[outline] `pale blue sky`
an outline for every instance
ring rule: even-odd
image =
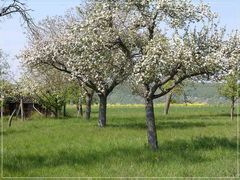
[[[11,67],[12,71],[18,76],[20,70],[18,61],[15,57],[26,44],[26,39],[23,33],[24,29],[21,26],[21,22],[20,17],[17,15],[10,19],[6,19],[0,23],[0,47],[5,53],[9,54],[9,60]],[[42,19],[47,16],[60,15],[64,14],[67,9],[74,7],[80,4],[82,0],[25,0],[28,7],[34,10],[31,14],[36,22]],[[220,16],[220,20],[222,25],[226,25],[228,31],[231,31],[233,29],[240,29],[240,0],[202,0],[205,2],[209,3],[213,11],[218,13]],[[199,0],[192,0],[195,2],[199,2]]]

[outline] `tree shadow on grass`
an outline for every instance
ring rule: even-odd
[[[230,115],[226,113],[221,113],[223,114],[219,113],[221,114],[188,114],[184,115],[174,114],[165,116],[163,115],[160,116],[160,119],[169,120],[195,120],[193,119],[200,120],[198,119],[203,120],[216,119],[225,118],[229,117],[230,120]]]
[[[45,154],[31,154],[31,152],[28,154],[23,154],[11,155],[11,152],[4,158],[3,165],[4,173],[6,170],[9,174],[20,173],[24,175],[28,175],[28,172],[33,170],[36,168],[56,168],[60,166],[66,165],[70,167],[82,167],[86,166],[91,165],[96,167],[113,163],[114,164],[115,160],[121,161],[127,165],[131,163],[137,166],[143,163],[157,164],[160,163],[172,163],[193,164],[197,163],[206,162],[213,160],[204,156],[202,152],[203,150],[208,151],[214,150],[215,148],[219,148],[236,151],[237,145],[236,139],[231,139],[216,137],[198,137],[187,141],[185,140],[178,139],[171,141],[166,141],[160,144],[160,149],[154,152],[149,149],[145,147],[116,147],[116,146],[109,149],[101,148],[97,150],[93,149],[89,151],[85,150],[76,150],[76,148],[66,148],[57,150],[51,153]],[[222,158],[225,154],[218,154]]]
[[[6,130],[0,131],[0,134],[4,136],[11,135],[15,135],[24,133],[28,133],[28,131],[26,130],[18,130],[8,129]]]
[[[209,120],[214,119],[229,118],[230,120],[230,115],[225,113],[221,114],[188,114],[189,113],[183,114],[177,114],[173,113],[173,114],[166,115],[160,114],[162,115],[155,115],[156,119],[169,121],[174,120],[180,121],[189,120]],[[110,118],[116,121],[120,118],[123,119],[131,120],[132,119],[141,119],[145,120],[144,117],[144,115],[140,114],[136,114],[136,115],[131,117],[127,116],[119,117],[119,115],[110,116],[112,117]]]
[[[178,129],[195,128],[193,127],[202,128],[209,126],[218,126],[225,125],[221,123],[205,122],[191,122],[183,121],[179,122],[173,121],[160,121],[156,122],[156,128],[161,130],[162,129],[168,129],[173,128]],[[135,122],[133,123],[128,123],[108,124],[107,127],[111,127],[133,129],[146,129],[146,124],[144,123]]]

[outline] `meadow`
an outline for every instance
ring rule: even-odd
[[[156,121],[158,133],[159,150],[155,152],[151,151],[147,146],[146,128],[144,107],[140,105],[117,105],[108,107],[108,124],[106,128],[99,128],[97,125],[97,106],[93,106],[92,118],[88,121],[80,118],[75,117],[76,113],[75,107],[68,107],[68,111],[69,117],[56,119],[52,118],[45,118],[37,116],[23,122],[14,120],[12,128],[7,128],[7,119],[4,120],[3,127],[3,176],[6,177],[232,177],[237,176],[237,119],[231,121],[228,114],[229,109],[225,106],[195,105],[172,105],[169,116],[163,115],[163,106],[158,104],[155,108]]]

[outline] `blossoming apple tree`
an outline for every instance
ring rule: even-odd
[[[54,69],[40,68],[32,70],[25,70],[25,75],[20,79],[19,84],[21,85],[21,89],[25,92],[29,94],[34,100],[35,101],[42,105],[46,110],[46,111],[50,112],[56,117],[58,117],[62,109],[63,109],[63,115],[66,116],[66,102],[68,90],[71,82],[70,82],[65,74]]]
[[[153,100],[162,96],[169,92],[184,80],[195,77],[205,77],[207,78],[215,76],[223,71],[231,63],[226,57],[226,46],[223,44],[228,44],[225,36],[225,29],[219,28],[216,22],[216,15],[212,13],[209,6],[202,4],[194,5],[188,1],[169,1],[165,0],[161,1],[147,1],[141,0],[128,3],[132,16],[139,15],[132,19],[132,34],[139,38],[134,38],[136,46],[135,52],[139,52],[139,56],[135,57],[133,73],[130,79],[134,87],[134,91],[139,93],[145,99],[146,119],[148,139],[149,146],[153,149],[158,149],[158,143],[155,123],[154,108]]]
[[[131,71],[133,64],[128,50],[122,42],[119,34],[118,23],[118,17],[114,14],[117,7],[112,3],[96,3],[95,6],[91,6],[90,11],[85,18],[72,19],[66,23],[63,19],[53,20],[59,29],[58,31],[52,31],[51,27],[46,36],[46,31],[42,32],[45,35],[32,38],[29,46],[21,56],[25,64],[32,67],[47,64],[61,71],[71,74],[73,78],[76,78],[86,86],[96,92],[99,97],[99,126],[103,128],[106,124],[106,115],[107,97],[117,85],[127,78]]]

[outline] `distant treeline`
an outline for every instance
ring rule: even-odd
[[[220,96],[218,90],[218,88],[219,84],[215,83],[192,83],[187,85],[184,89],[185,96],[186,96],[188,101],[193,102],[191,103],[198,102],[212,104],[217,104],[228,103],[228,102],[225,98]],[[117,104],[115,103],[124,104],[140,104],[144,103],[144,100],[140,97],[136,95],[132,95],[132,92],[127,83],[120,85],[116,88],[114,90],[110,96],[108,102],[111,104]],[[180,95],[174,96],[174,102],[177,103],[184,103],[184,94]],[[165,97],[163,97],[156,100],[154,101],[157,103],[163,102],[165,101]]]

